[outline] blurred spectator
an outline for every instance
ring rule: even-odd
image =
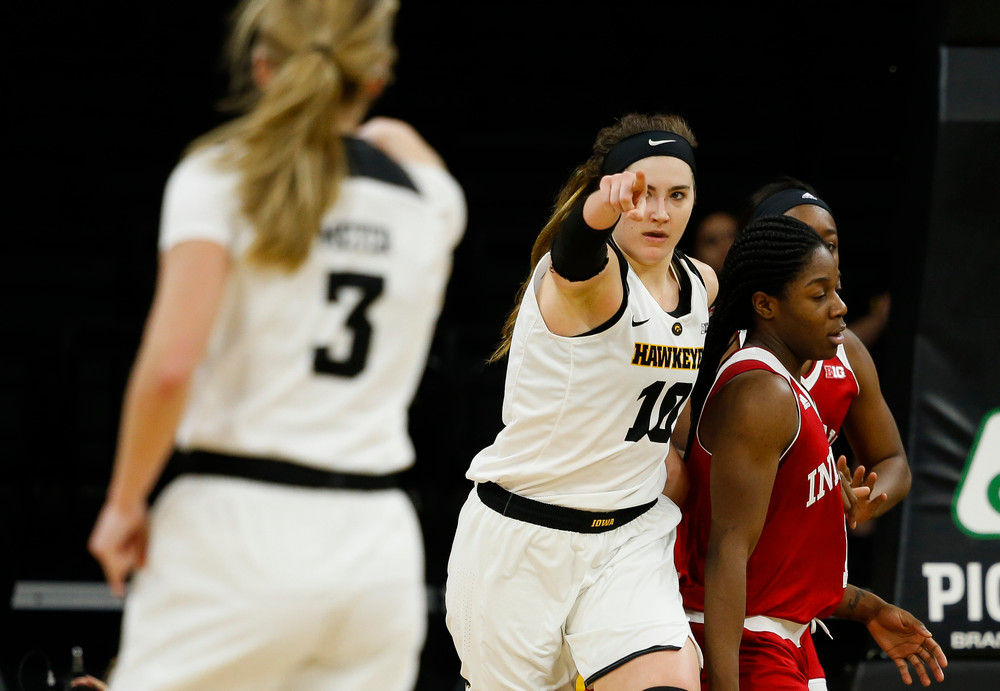
[[[705,215],[696,226],[691,247],[691,255],[712,267],[716,274],[720,273],[726,256],[736,236],[738,227],[737,219],[735,215],[725,210],[720,209]]]

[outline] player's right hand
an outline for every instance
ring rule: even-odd
[[[124,508],[107,501],[102,508],[88,542],[88,549],[100,564],[113,594],[118,597],[124,597],[126,581],[131,573],[142,566],[145,561],[148,536],[148,517],[145,505],[131,508]]]
[[[639,170],[635,172],[626,171],[602,177],[600,184],[601,195],[606,195],[605,200],[616,213],[624,215],[632,220],[641,220],[645,215],[647,188],[646,178],[643,171]]]

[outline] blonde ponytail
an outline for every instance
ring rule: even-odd
[[[382,65],[387,71],[396,54],[392,41],[392,24],[397,8],[397,0],[244,0],[234,15],[229,51],[235,98],[230,102],[247,112],[192,143],[191,150],[223,142],[228,143],[221,163],[236,170],[240,175],[239,191],[242,212],[255,229],[255,239],[249,251],[249,260],[255,264],[294,270],[306,259],[324,214],[336,200],[347,166],[340,126],[349,110],[358,106],[364,81],[382,76],[372,71]],[[257,91],[250,79],[251,54],[260,50],[275,71],[266,89]]]

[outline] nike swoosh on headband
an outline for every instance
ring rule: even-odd
[[[651,146],[656,146],[667,143],[675,142],[677,141],[672,139],[664,140],[657,140],[649,139],[647,143]]]

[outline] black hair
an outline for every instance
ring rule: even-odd
[[[697,424],[708,393],[715,379],[719,364],[740,330],[751,330],[754,325],[754,312],[751,302],[752,295],[759,291],[772,295],[782,295],[787,285],[795,279],[807,265],[814,251],[825,246],[823,240],[807,224],[788,216],[763,217],[747,226],[734,242],[727,255],[719,278],[719,291],[709,323],[700,369],[691,397],[691,431],[688,441],[688,453],[696,434]]]

